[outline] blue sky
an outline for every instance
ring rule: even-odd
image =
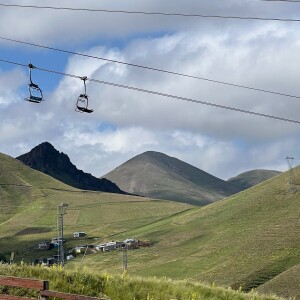
[[[299,156],[299,125],[283,122],[122,89],[91,82],[86,83],[90,106],[95,112],[91,114],[79,114],[74,110],[77,97],[83,92],[82,80],[47,73],[37,70],[33,70],[33,81],[43,89],[46,101],[38,105],[22,101],[27,95],[28,69],[0,62],[0,152],[15,156],[25,153],[40,143],[48,141],[61,151],[69,155],[72,162],[85,171],[97,176],[101,176],[137,154],[150,150],[159,151],[183,160],[216,176],[225,179],[247,170],[259,168],[286,170],[285,156]],[[0,36],[13,39],[166,70],[280,92],[299,95],[300,43],[298,23],[145,16],[12,8],[0,9]],[[205,81],[171,75],[38,48],[0,40],[0,58],[26,64],[30,62],[38,67],[161,92],[242,109],[299,120],[299,100],[226,86]],[[80,7],[116,10],[133,10],[268,17],[299,18],[295,3],[269,3],[261,1],[184,1],[166,1],[125,0],[120,3],[105,0],[101,1],[29,1],[13,1],[18,4],[72,7]]]

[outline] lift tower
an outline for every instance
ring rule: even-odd
[[[63,244],[64,240],[63,235],[63,217],[66,213],[66,211],[68,206],[69,205],[65,203],[61,203],[57,208],[57,234],[58,252],[58,265],[64,266],[64,248]]]
[[[294,175],[293,166],[294,158],[292,157],[288,157],[287,155],[286,160],[288,165],[289,171],[289,191],[292,193],[296,191],[295,177]]]

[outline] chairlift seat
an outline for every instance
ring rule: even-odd
[[[25,98],[25,100],[30,102],[37,103],[41,103],[39,102],[43,101],[43,95],[41,90],[38,85],[34,84],[35,83],[30,83],[29,85],[28,83],[29,91],[29,97]]]
[[[35,103],[39,103],[44,100],[43,99],[43,98],[31,95],[29,97],[25,98],[25,100],[31,102]]]
[[[84,107],[77,106],[78,111],[88,113],[92,113],[93,111],[93,109],[89,109]]]

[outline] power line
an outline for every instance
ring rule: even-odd
[[[153,15],[161,16],[180,17],[186,17],[209,18],[227,19],[250,20],[273,21],[294,22],[300,22],[300,19],[282,18],[273,18],[253,17],[233,16],[213,15],[193,14],[175,13],[159,12],[139,11],[117,10],[99,9],[79,8],[65,7],[43,6],[29,5],[7,4],[0,3],[0,6],[5,7],[27,8],[42,9],[58,10],[79,11],[91,12],[114,13],[122,14]]]
[[[19,40],[2,37],[0,35],[0,39],[3,40],[18,43],[50,50],[85,57],[105,61],[134,67],[141,68],[153,71],[165,73],[178,76],[206,81],[219,84],[231,86],[250,90],[282,96],[300,99],[300,96],[288,94],[287,93],[279,92],[258,88],[243,85],[211,79],[178,72],[151,67],[137,64],[130,63],[122,61],[110,59],[102,57],[85,54],[67,50],[55,48],[28,42],[21,41]]]
[[[203,105],[234,111],[247,114],[268,118],[288,122],[298,124],[300,124],[300,120],[295,120],[282,117],[265,114],[253,111],[250,111],[233,107],[218,104],[185,97],[169,94],[152,90],[145,89],[116,83],[89,78],[86,78],[87,81],[98,83],[120,88],[131,90],[164,97],[171,98],[178,100],[190,102]],[[34,66],[34,70],[35,69],[46,72],[74,78],[81,79],[82,81],[83,76],[80,76],[72,74],[47,69]],[[7,63],[16,65],[28,68],[28,65],[16,62],[0,59],[0,61]]]
[[[300,3],[300,1],[298,0],[261,0],[259,1],[270,2],[288,2],[292,3],[292,2],[296,3]]]

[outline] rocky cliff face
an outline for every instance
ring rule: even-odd
[[[80,189],[124,194],[124,192],[114,183],[104,178],[99,179],[89,174],[77,169],[77,167],[72,163],[67,155],[57,150],[48,142],[44,142],[34,148],[29,152],[16,158],[30,167],[37,170],[49,175],[69,185]]]

